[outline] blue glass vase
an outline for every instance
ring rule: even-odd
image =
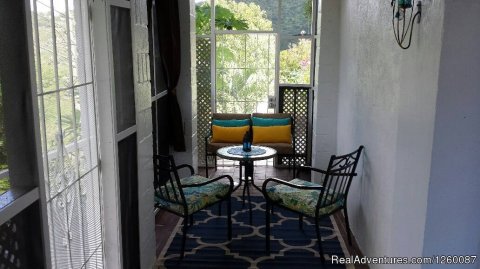
[[[251,150],[251,145],[250,134],[248,131],[244,136],[242,145],[243,147],[243,151],[248,152],[252,151]]]
[[[248,152],[252,151],[251,150],[251,143],[248,141],[244,141],[243,144],[243,151]]]

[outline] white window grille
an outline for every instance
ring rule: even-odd
[[[99,178],[99,159],[97,149],[97,135],[92,60],[88,6],[88,0],[31,0],[33,37],[37,83],[37,92],[45,179],[52,268],[103,268],[102,219],[102,202]]]

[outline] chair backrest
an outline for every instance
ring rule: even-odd
[[[290,123],[292,126],[292,130],[293,128],[293,117],[288,113],[252,113],[252,117],[265,118],[281,119],[285,118],[289,118],[290,119]]]
[[[235,119],[237,120],[250,119],[250,114],[244,114],[226,113],[213,113],[212,115],[212,119],[225,120],[230,120]]]
[[[185,203],[185,199],[180,180],[173,156],[169,155],[154,155],[154,165],[155,173],[154,184],[156,195],[166,201],[177,204],[184,205]]]
[[[360,146],[358,149],[351,153],[340,156],[331,155],[329,163],[323,183],[324,188],[320,191],[319,199],[317,205],[317,213],[320,208],[333,205],[337,205],[346,203],[349,190],[353,177],[357,175],[355,171],[362,151],[364,147]]]

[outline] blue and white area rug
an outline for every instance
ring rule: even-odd
[[[232,241],[227,241],[227,228],[225,202],[222,209],[222,216],[218,217],[218,206],[213,206],[194,215],[194,225],[188,229],[184,260],[179,260],[182,237],[182,220],[177,224],[176,231],[170,238],[162,252],[157,263],[158,268],[274,268],[349,268],[350,266],[331,264],[331,255],[346,257],[350,256],[333,217],[325,218],[321,223],[322,244],[326,260],[324,267],[321,264],[313,221],[304,218],[303,230],[299,229],[298,215],[275,207],[272,218],[271,241],[271,251],[270,256],[265,256],[265,201],[263,197],[253,196],[253,223],[249,226],[249,217],[248,204],[242,207],[242,196],[232,196]]]

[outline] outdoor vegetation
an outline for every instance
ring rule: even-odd
[[[6,141],[5,128],[3,108],[3,94],[2,90],[1,81],[0,82],[0,172],[4,171],[8,169],[7,150],[6,145]],[[0,178],[0,194],[2,194],[10,188],[10,186],[9,177],[2,177],[4,178]]]
[[[280,47],[279,64],[279,84],[310,84],[311,56],[312,40],[301,36],[311,33],[312,0],[292,1],[270,1],[246,0],[217,0],[215,10],[215,21],[216,31],[234,31],[229,33],[216,32],[216,77],[216,112],[248,113],[257,112],[267,112],[267,96],[275,94],[276,60],[276,48],[278,42]],[[211,9],[209,1],[197,2],[196,11],[196,18],[197,36],[209,35],[211,30]],[[234,32],[248,29],[249,33]],[[262,33],[255,33],[255,31],[262,31]]]
[[[77,27],[73,2],[69,2],[69,20],[67,24],[65,6],[60,4],[55,7],[53,26],[48,1],[37,1],[38,10],[36,16],[38,23],[38,45],[35,41],[36,70],[42,70],[37,75],[37,87],[39,95],[40,123],[42,137],[42,146],[48,161],[48,173],[51,195],[60,190],[77,177],[77,158],[80,163],[80,170],[87,170],[81,166],[85,163],[85,146],[90,146],[85,141],[81,123],[82,93],[86,93],[89,86],[74,86],[89,83],[86,79],[86,71],[82,61],[79,57],[82,53],[82,45],[77,35]],[[55,40],[52,34],[52,26],[55,30]],[[37,56],[37,49],[41,53]]]

